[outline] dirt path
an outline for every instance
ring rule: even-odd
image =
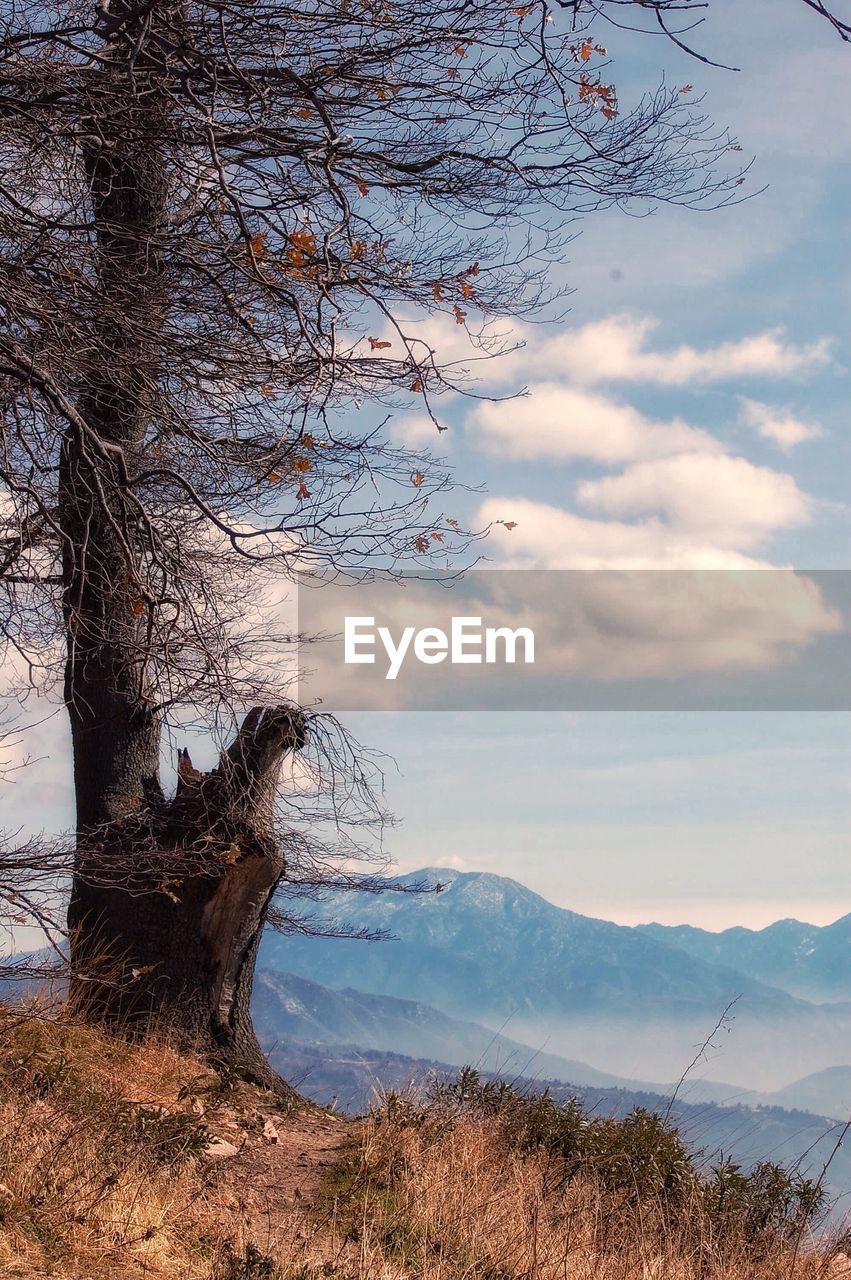
[[[238,1104],[214,1109],[204,1118],[213,1138],[207,1152],[215,1168],[218,1195],[225,1209],[246,1223],[242,1235],[264,1253],[315,1264],[330,1261],[335,1250],[328,1225],[315,1213],[317,1193],[330,1168],[339,1162],[355,1138],[355,1124],[309,1105],[286,1113],[253,1091],[243,1094]]]

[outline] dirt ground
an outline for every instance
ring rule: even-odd
[[[244,1224],[242,1235],[264,1254],[285,1257],[288,1262],[319,1264],[338,1260],[340,1252],[331,1223],[332,1204],[317,1214],[317,1193],[331,1166],[337,1164],[356,1138],[356,1124],[307,1104],[286,1113],[254,1090],[246,1090],[237,1105],[218,1108],[203,1117],[213,1137],[207,1152],[213,1164],[217,1200]]]

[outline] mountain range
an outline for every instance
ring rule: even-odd
[[[851,1000],[851,913],[829,925],[820,927],[789,919],[778,921],[759,931],[736,927],[714,933],[687,925],[667,926],[653,923],[637,927],[642,933],[699,959],[734,969],[757,981],[774,986],[804,999],[819,1002]]]
[[[263,940],[261,966],[310,979],[325,987],[418,1002],[459,1021],[472,1022],[562,1058],[585,1063],[620,1079],[675,1080],[708,1038],[698,1074],[711,1081],[735,1080],[760,1093],[781,1089],[797,1078],[851,1062],[851,1002],[815,1003],[790,989],[807,973],[811,991],[827,953],[833,955],[832,989],[843,994],[851,987],[848,918],[820,932],[811,926],[753,934],[770,936],[747,972],[731,963],[738,953],[728,939],[716,957],[696,953],[724,936],[657,926],[627,927],[588,917],[553,905],[518,882],[487,873],[430,868],[396,879],[393,891],[383,894],[330,894],[323,910],[357,928],[389,931],[395,941],[368,943],[349,939],[270,935]],[[802,930],[828,935],[824,945],[801,944]],[[444,886],[441,893],[406,892],[424,881]],[[807,970],[808,955],[819,957]]]
[[[575,1086],[635,1092],[655,1096],[656,1104],[675,1095],[683,1102],[727,1106],[780,1107],[843,1120],[851,1111],[851,1067],[835,1067],[791,1083],[775,1093],[749,1090],[733,1084],[693,1078],[665,1083],[619,1077],[577,1060],[565,1058],[513,1040],[477,1024],[458,1020],[419,1002],[349,990],[335,991],[296,975],[261,969],[256,976],[252,1008],[255,1025],[264,1046],[274,1054],[290,1054],[294,1044],[334,1060],[345,1050],[343,1061],[358,1060],[360,1054],[385,1054],[411,1061],[441,1064],[442,1068],[470,1065],[509,1079],[550,1080]],[[347,1105],[355,1105],[362,1096],[355,1087],[348,1097]]]
[[[396,1053],[414,1059],[426,1059],[457,1066],[471,1065],[510,1076],[541,1076],[570,1082],[616,1088],[627,1082],[576,1060],[565,1059],[510,1039],[477,1024],[454,1019],[427,1004],[348,989],[335,991],[297,975],[262,968],[256,975],[251,1011],[258,1034],[266,1047],[293,1042],[348,1046]]]

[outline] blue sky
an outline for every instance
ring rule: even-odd
[[[608,33],[616,83],[624,101],[643,83],[692,83],[714,119],[729,126],[755,164],[749,185],[769,189],[748,203],[714,213],[665,208],[643,219],[612,211],[586,220],[555,280],[575,286],[569,313],[559,325],[523,328],[524,353],[486,370],[480,390],[488,395],[529,387],[529,398],[495,405],[448,398],[440,408],[450,428],[439,441],[410,408],[392,427],[397,438],[444,449],[462,481],[483,491],[458,494],[454,514],[472,521],[516,520],[516,530],[497,529],[486,549],[494,563],[535,567],[847,567],[851,270],[847,249],[851,138],[851,51],[798,0],[713,0],[705,28],[695,37],[705,51],[743,67],[738,75],[689,61],[664,42]],[[849,718],[839,715],[385,714],[354,717],[360,735],[395,757],[387,797],[403,823],[387,842],[405,870],[424,864],[459,865],[513,875],[565,907],[628,922],[653,918],[707,925],[760,924],[789,914],[823,923],[848,911]],[[71,823],[69,762],[63,727],[56,717],[35,731],[25,748],[35,761],[5,795],[0,825],[51,829]],[[451,323],[430,330],[444,351],[463,357],[463,334]]]
[[[641,220],[614,211],[585,221],[562,277],[576,287],[564,327],[533,331],[513,372],[488,374],[483,391],[530,386],[530,400],[477,411],[458,399],[443,406],[450,429],[440,441],[464,481],[486,485],[487,497],[469,497],[466,511],[518,522],[515,531],[497,530],[487,552],[496,562],[544,567],[784,565],[802,568],[849,566],[849,314],[851,274],[847,252],[851,134],[850,52],[796,0],[722,1],[697,37],[703,50],[743,68],[739,75],[698,65],[660,42],[606,36],[612,54],[628,43],[634,72],[620,91],[665,77],[706,93],[706,109],[757,157],[749,184],[769,189],[746,204],[711,214],[664,208]],[[849,910],[849,719],[839,714],[451,715],[364,715],[361,732],[394,755],[400,772],[388,774],[388,797],[404,822],[389,842],[405,867],[446,863],[513,875],[564,906],[626,922],[652,918],[722,927],[736,923],[758,926],[791,914],[824,924]],[[432,439],[416,421],[402,421],[399,438]]]
[[[848,829],[851,810],[851,726],[847,717],[826,713],[572,713],[502,714],[368,713],[354,719],[360,734],[395,757],[386,770],[387,799],[402,821],[387,841],[405,871],[428,865],[488,871],[518,879],[552,901],[582,913],[632,923],[650,920],[697,923],[713,930],[739,922],[756,928],[788,915],[825,924],[851,909],[848,881]]]
[[[729,126],[755,164],[743,190],[768,188],[749,202],[713,213],[663,207],[647,218],[612,211],[586,219],[556,280],[576,287],[557,337],[546,327],[527,327],[523,355],[484,371],[480,391],[504,394],[528,385],[529,400],[479,408],[457,398],[440,406],[450,429],[440,441],[464,480],[485,485],[492,499],[465,509],[519,520],[515,538],[502,533],[498,551],[552,565],[557,550],[570,559],[570,549],[545,545],[569,533],[553,512],[570,512],[575,543],[603,534],[611,548],[613,534],[586,522],[612,524],[624,516],[637,527],[632,536],[659,565],[695,547],[696,530],[665,507],[662,487],[684,482],[685,467],[664,456],[664,441],[646,438],[631,449],[594,437],[603,421],[610,436],[628,420],[636,431],[675,423],[704,435],[693,444],[708,465],[708,485],[722,488],[728,503],[716,512],[708,494],[696,506],[691,524],[703,517],[703,545],[762,562],[811,567],[844,567],[849,528],[848,336],[851,277],[846,254],[851,138],[849,51],[798,0],[753,0],[747,5],[713,1],[705,28],[694,36],[706,51],[742,65],[738,74],[698,65],[661,41],[607,36],[617,86],[628,99],[636,84],[688,81],[714,120]],[[396,429],[400,438],[434,440],[426,425],[404,415]],[[463,336],[444,325],[442,349],[463,352]],[[619,75],[619,44],[629,44],[629,80]],[[760,507],[749,524],[740,517],[754,501]],[[669,452],[686,452],[683,438]]]

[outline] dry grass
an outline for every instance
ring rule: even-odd
[[[448,1104],[379,1107],[366,1122],[350,1126],[309,1108],[287,1117],[268,1096],[242,1084],[223,1082],[199,1061],[157,1042],[131,1045],[67,1023],[19,1016],[0,1007],[0,1276],[79,1280],[319,1280],[721,1280],[851,1280],[848,1260],[808,1239],[779,1241],[767,1248],[722,1232],[698,1197],[679,1196],[675,1213],[664,1199],[614,1188],[603,1179],[570,1171],[561,1155],[521,1147],[497,1115],[477,1115]],[[228,1137],[240,1150],[229,1159],[211,1162],[206,1151],[211,1135]],[[274,1113],[280,1139],[263,1139],[262,1122]]]
[[[90,1029],[0,1009],[0,1276],[106,1278],[146,1276],[172,1280],[239,1280],[271,1275],[265,1249],[271,1241],[292,1258],[305,1246],[304,1218],[283,1194],[283,1214],[270,1214],[255,1191],[279,1151],[263,1140],[262,1121],[271,1113],[287,1124],[271,1097],[238,1082],[225,1083],[200,1061],[154,1040],[132,1045]],[[239,1155],[220,1162],[209,1159],[206,1152],[212,1137],[224,1137],[239,1148]]]
[[[586,1174],[568,1176],[563,1158],[515,1150],[495,1118],[437,1115],[406,1124],[392,1107],[373,1116],[366,1125],[357,1162],[351,1166],[349,1192],[337,1204],[348,1207],[349,1236],[357,1250],[357,1267],[351,1273],[359,1279],[415,1277],[419,1280],[828,1280],[851,1280],[851,1265],[843,1254],[811,1239],[755,1243],[741,1238],[733,1225],[722,1234],[698,1197],[681,1201],[674,1212],[662,1199],[612,1191],[603,1180]]]
[[[204,1241],[210,1227],[208,1192],[193,1156],[207,1141],[199,1117],[182,1097],[213,1078],[196,1062],[154,1042],[131,1047],[91,1030],[21,1017],[0,1013],[0,1274],[114,1274],[139,1272],[192,1278],[211,1273],[198,1268],[186,1243]]]

